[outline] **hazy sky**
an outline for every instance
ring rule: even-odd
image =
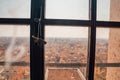
[[[16,36],[23,37],[29,37],[30,35],[30,29],[29,25],[0,25],[0,37],[8,36],[7,37],[15,36],[18,37]]]
[[[81,19],[88,20],[89,18],[89,4],[88,0],[46,0],[46,18],[51,18],[68,19]],[[0,17],[4,18],[8,17],[9,18],[29,18],[30,16],[30,0],[0,0]],[[47,26],[45,33],[46,33],[46,37],[73,37],[84,38],[88,36],[88,29],[86,28],[81,27],[81,28],[76,27],[74,28],[70,26],[71,27],[64,27],[61,28],[57,26],[51,27]],[[100,20],[109,20],[109,14],[110,0],[98,0],[98,14],[97,18]],[[7,35],[5,36],[10,36],[12,35],[14,30],[12,26],[7,25],[7,27],[2,25],[0,25],[0,36]],[[98,38],[108,38],[108,34],[109,30],[107,29],[98,29],[97,32],[98,32],[97,35]],[[16,34],[19,36],[27,36],[29,33],[29,28],[25,28],[22,26],[22,27],[17,29],[20,31]]]
[[[30,0],[0,0],[0,17],[3,18],[30,18]]]
[[[75,27],[71,26],[64,27],[62,26],[46,26],[45,30],[45,34],[46,36],[44,37],[55,37],[53,38],[57,37],[58,39],[58,37],[65,38],[72,38],[70,37],[75,38],[88,38],[88,28],[86,27],[77,27],[73,26]],[[57,33],[56,31],[57,29]]]

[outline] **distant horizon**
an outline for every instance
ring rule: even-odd
[[[89,39],[87,38],[75,38],[73,37],[74,38],[70,37],[59,37],[61,38],[57,37],[56,38],[54,37],[47,37],[44,39]],[[3,38],[13,38],[11,37],[4,36],[0,37],[0,39]],[[15,37],[18,38],[29,38],[30,41],[30,37],[27,37],[21,36],[19,37]],[[97,39],[108,40],[107,38],[95,38]]]

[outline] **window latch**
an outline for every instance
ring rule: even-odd
[[[39,18],[34,18],[34,22],[39,23],[41,22],[41,19]]]
[[[42,43],[46,44],[47,43],[44,39],[37,37],[36,38],[33,34],[32,37],[33,38],[35,43]]]

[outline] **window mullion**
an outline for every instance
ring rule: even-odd
[[[96,39],[96,9],[97,3],[96,5],[97,1],[98,0],[91,0],[91,27],[89,29],[89,50],[88,54],[89,52],[89,57],[88,70],[88,80],[94,80],[94,72],[95,58],[95,53]]]
[[[40,34],[38,29],[40,29],[37,27],[41,26],[41,24],[42,24],[40,19],[41,11],[42,0],[31,0],[31,24],[30,22],[31,30],[31,34],[30,45],[31,43],[30,48],[30,53],[31,53],[30,57],[31,63],[30,62],[31,72],[31,80],[44,80],[44,58],[42,54],[43,54],[43,46],[40,45],[40,43],[36,43],[32,37],[32,36],[39,37],[37,38],[41,37],[37,35]],[[39,22],[36,22],[36,18],[38,21]],[[38,23],[40,23],[40,24],[39,26]]]

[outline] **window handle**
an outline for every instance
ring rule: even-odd
[[[44,39],[37,37],[36,38],[33,34],[32,37],[33,38],[35,43],[37,43],[41,42],[45,44],[47,43]]]

